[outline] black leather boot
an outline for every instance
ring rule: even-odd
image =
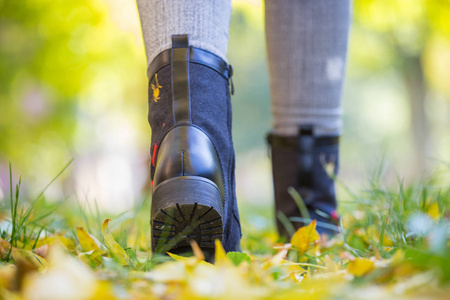
[[[149,121],[152,131],[151,158],[152,201],[151,210],[152,250],[158,252],[184,253],[191,250],[190,241],[195,240],[208,257],[214,254],[214,240],[219,239],[223,244],[226,251],[238,251],[241,235],[235,193],[234,164],[235,159],[231,134],[231,108],[229,86],[233,69],[219,57],[209,52],[198,48],[190,47],[187,35],[174,35],[172,48],[162,52],[154,59],[149,68]]]
[[[296,230],[313,219],[317,220],[317,232],[332,235],[340,230],[336,224],[339,220],[336,210],[336,200],[334,182],[324,169],[325,165],[330,163],[334,164],[334,174],[337,174],[339,165],[338,158],[338,145],[339,137],[314,137],[313,126],[301,126],[298,136],[292,137],[279,136],[274,134],[269,134],[267,138],[271,149],[271,153],[275,199],[275,206],[278,232],[281,236],[288,240],[291,233],[286,227],[287,224],[280,219],[280,213],[288,219]],[[300,195],[309,216],[302,214],[299,205],[294,199],[292,193]],[[290,186],[294,190],[289,191]]]

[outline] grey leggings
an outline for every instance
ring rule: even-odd
[[[314,126],[316,135],[339,135],[342,127],[341,114],[341,95],[345,74],[346,58],[351,6],[350,0],[265,0],[266,36],[269,64],[273,120],[273,130],[275,134],[290,136],[296,135],[300,125],[309,124]],[[150,63],[158,53],[171,47],[171,34],[189,34],[192,45],[212,52],[226,60],[229,23],[231,12],[231,0],[137,0],[148,61]]]

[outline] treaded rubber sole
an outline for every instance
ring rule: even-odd
[[[170,179],[163,182],[157,186],[153,194],[152,201],[151,223],[152,233],[152,248],[154,252],[161,253],[169,252],[179,254],[191,252],[190,242],[195,240],[204,253],[207,259],[214,257],[215,243],[215,239],[222,241],[223,235],[223,211],[222,198],[218,187],[211,181],[205,178],[192,176],[183,176]]]

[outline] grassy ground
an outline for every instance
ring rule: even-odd
[[[0,215],[1,236],[0,241],[0,298],[11,299],[255,299],[296,299],[300,297],[310,299],[446,299],[450,288],[449,206],[450,200],[450,185],[440,180],[443,174],[437,174],[432,178],[410,186],[399,185],[393,189],[383,188],[379,173],[370,182],[370,188],[357,195],[348,192],[341,204],[341,234],[330,240],[317,235],[314,222],[296,232],[290,243],[280,243],[270,216],[270,209],[263,207],[245,206],[241,208],[243,235],[243,253],[224,253],[218,243],[215,266],[202,261],[202,253],[193,245],[195,256],[188,258],[152,255],[149,246],[149,199],[144,199],[136,209],[117,216],[102,215],[94,204],[65,201],[57,203],[45,201],[44,192],[33,199],[22,199],[20,192],[21,182],[11,183],[12,191],[9,203],[2,203]],[[443,176],[448,176],[448,167]]]

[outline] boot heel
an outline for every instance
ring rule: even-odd
[[[219,189],[215,183],[208,179],[196,176],[182,176],[168,179],[157,186],[153,194],[152,201],[151,217],[152,239],[152,250],[159,253],[164,253],[168,252],[175,253],[191,252],[190,241],[195,240],[207,257],[211,257],[214,252],[214,243],[217,238],[222,242],[223,232],[223,210],[222,197]]]

